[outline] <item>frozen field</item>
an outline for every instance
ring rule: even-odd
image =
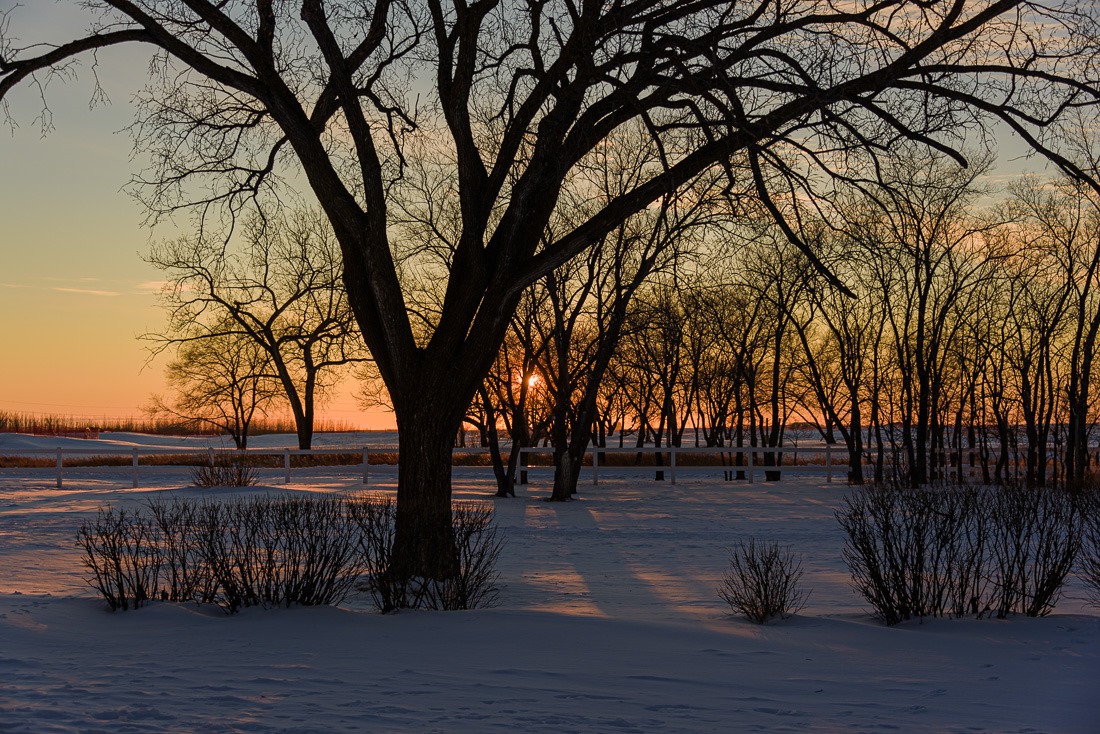
[[[477,612],[376,615],[357,597],[343,607],[247,611],[233,618],[199,607],[158,604],[136,611],[110,614],[84,582],[73,537],[80,522],[104,503],[139,503],[153,492],[205,493],[187,485],[186,471],[157,475],[156,486],[132,489],[126,468],[70,479],[57,491],[49,474],[0,469],[0,732],[738,732],[743,731],[1100,732],[1100,613],[1073,583],[1054,615],[1042,619],[934,620],[886,628],[871,617],[861,599],[850,590],[840,553],[844,541],[833,517],[845,488],[806,476],[776,484],[723,483],[714,472],[683,476],[674,488],[647,475],[602,472],[599,488],[582,479],[580,501],[561,505],[541,501],[550,491],[545,476],[512,500],[493,500],[487,470],[459,471],[455,497],[493,502],[504,536],[501,607]],[[762,628],[732,616],[715,592],[727,563],[727,547],[748,536],[781,541],[804,555],[809,604],[796,618]],[[296,477],[302,481],[247,490],[269,493],[361,490],[353,473]],[[393,473],[372,475],[372,491],[392,491]]]

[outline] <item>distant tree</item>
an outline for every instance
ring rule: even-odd
[[[713,221],[727,212],[719,195],[719,178],[697,179],[683,197],[665,197],[608,234],[604,245],[548,274],[538,286],[546,290],[545,318],[535,320],[544,348],[537,355],[551,405],[550,437],[554,448],[555,475],[550,500],[566,501],[576,494],[582,459],[594,438],[601,413],[601,388],[627,326],[629,310],[648,280],[673,271],[692,257]],[[660,154],[646,145],[646,137],[634,134],[611,140],[591,159],[592,181],[571,194],[586,201],[575,203],[573,216],[585,217],[587,209],[619,196]]]
[[[1100,329],[1100,209],[1091,193],[1072,182],[1026,179],[1013,186],[1007,208],[1017,224],[1007,235],[1017,239],[1026,255],[1021,257],[1014,277],[1026,298],[1013,313],[1014,334],[1030,334],[1027,365],[1035,364],[1035,377],[1026,384],[1038,383],[1047,389],[1045,411],[1036,411],[1031,405],[1040,401],[1028,398],[1037,391],[1033,388],[1023,396],[1028,427],[1029,446],[1027,479],[1032,483],[1044,483],[1047,454],[1040,446],[1030,451],[1030,440],[1046,442],[1057,401],[1061,408],[1056,423],[1065,423],[1067,434],[1065,453],[1065,478],[1070,485],[1079,490],[1087,475],[1089,435],[1096,416],[1090,405]]]
[[[829,287],[810,283],[803,307],[792,322],[805,352],[805,369],[817,405],[830,429],[836,427],[848,451],[849,484],[863,484],[862,460],[864,448],[863,433],[865,422],[866,385],[869,376],[876,315],[883,312],[881,304],[875,300],[875,290],[867,287],[865,268],[860,267],[859,254],[849,238],[823,231],[818,243],[823,258],[834,272],[848,283],[858,297],[850,298]]]
[[[523,449],[533,445],[544,436],[550,422],[550,413],[546,398],[545,381],[537,370],[538,356],[547,344],[539,338],[535,324],[539,314],[545,307],[545,290],[531,287],[524,294],[515,314],[509,331],[495,361],[477,395],[484,421],[479,427],[486,435],[497,483],[496,497],[514,497],[516,481],[525,481],[520,468]],[[508,457],[503,455],[498,424],[502,424],[509,442]]]
[[[760,445],[774,449],[783,447],[786,424],[801,400],[793,377],[804,361],[804,354],[796,340],[795,316],[807,298],[807,293],[813,277],[813,267],[810,261],[784,241],[774,239],[777,233],[765,231],[757,242],[745,253],[744,280],[758,297],[771,305],[767,313],[771,317],[763,322],[769,342],[767,369],[760,376],[765,378],[757,383],[768,391],[758,396],[754,390],[750,398],[759,418]],[[769,450],[763,457],[765,467],[779,467],[782,463],[782,453]],[[766,479],[774,481],[781,477],[779,469],[765,469]]]
[[[689,347],[687,354],[694,384],[694,415],[707,446],[743,446],[746,438],[745,419],[746,392],[754,357],[765,337],[759,319],[767,304],[710,259],[707,269],[696,276],[686,296],[688,303],[686,312]],[[732,457],[732,464],[739,466],[745,464],[745,456],[739,453]],[[726,473],[727,480],[735,477],[731,471]],[[728,458],[722,453],[723,463]]]
[[[342,263],[338,246],[324,217],[317,211],[302,209],[288,211],[280,209],[263,217],[253,216],[245,222],[242,248],[234,250],[231,243],[211,239],[205,234],[178,239],[154,247],[147,260],[166,274],[168,282],[160,297],[170,317],[164,333],[146,335],[158,350],[170,345],[206,340],[247,339],[267,354],[268,377],[280,387],[295,421],[299,449],[311,448],[317,403],[339,375],[340,367],[364,361],[366,356],[342,282]]]
[[[898,389],[895,420],[899,425],[911,483],[922,486],[935,477],[945,456],[945,418],[952,364],[952,349],[977,311],[977,301],[984,292],[981,286],[996,278],[1007,253],[986,235],[994,230],[995,222],[975,216],[972,210],[976,199],[984,193],[977,180],[991,165],[990,157],[976,157],[971,168],[962,168],[940,156],[901,150],[883,169],[883,181],[868,189],[868,195],[849,210],[846,235],[860,248],[886,316],[886,346]]]
[[[267,410],[280,396],[279,384],[273,378],[269,354],[253,340],[228,328],[195,340],[183,340],[175,343],[176,356],[166,367],[166,383],[173,393],[168,399],[155,395],[147,411],[155,418],[172,420],[197,426],[205,426],[229,433],[237,449],[246,449],[250,427],[255,417],[267,414]]]
[[[685,300],[674,282],[665,279],[651,285],[636,299],[630,312],[623,358],[631,367],[639,388],[649,393],[637,403],[642,436],[651,435],[655,447],[680,446],[687,413],[691,408],[695,398],[689,393],[690,380],[685,379],[688,359],[686,326],[688,322]],[[655,480],[664,481],[664,469],[656,469]],[[658,466],[664,465],[664,456],[657,451],[655,461]],[[648,376],[644,379],[638,379],[642,373]]]

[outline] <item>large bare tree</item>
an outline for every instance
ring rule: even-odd
[[[12,89],[112,46],[141,43],[156,54],[136,136],[151,156],[145,199],[154,212],[197,204],[207,216],[231,214],[262,189],[299,180],[314,192],[342,247],[347,292],[366,342],[390,393],[400,432],[400,466],[394,574],[452,574],[456,563],[450,529],[450,451],[452,438],[503,339],[522,288],[595,245],[628,217],[708,169],[745,156],[755,194],[793,240],[799,238],[784,200],[819,194],[875,154],[908,139],[953,155],[965,132],[996,118],[1076,177],[1087,175],[1060,155],[1051,134],[1064,110],[1096,102],[1092,2],[1001,0],[473,0],[69,0],[73,14],[94,13],[88,32],[50,47],[20,36],[18,6],[0,19],[0,102]],[[426,330],[414,329],[391,246],[390,195],[406,170],[406,143],[417,138],[443,150],[456,171],[460,220],[439,316]],[[555,208],[560,187],[574,165],[630,121],[641,121],[663,153],[644,178],[543,248],[539,242]]]

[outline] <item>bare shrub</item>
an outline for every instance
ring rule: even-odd
[[[1079,508],[1081,513],[1083,528],[1083,541],[1078,570],[1079,577],[1085,583],[1090,601],[1096,606],[1100,608],[1100,487],[1096,486],[1096,481],[1094,477],[1090,484],[1079,497]]]
[[[200,508],[197,530],[197,544],[217,588],[213,601],[231,614],[245,607],[338,604],[353,590],[364,563],[358,541],[358,526],[350,519],[345,498],[332,496],[248,498],[219,503],[208,503]]]
[[[340,496],[242,498],[228,502],[150,501],[144,511],[103,508],[94,522],[81,526],[76,542],[84,549],[84,564],[92,573],[89,583],[100,592],[112,610],[140,607],[149,599],[183,602],[215,603],[231,614],[245,607],[338,604],[352,591],[366,564],[361,554],[360,525],[349,517],[349,500]]]
[[[400,578],[390,572],[394,534],[395,505],[393,499],[372,497],[305,496],[242,498],[225,501],[151,500],[143,510],[102,509],[94,522],[81,526],[76,542],[84,549],[84,564],[92,573],[89,583],[101,593],[112,610],[135,608],[154,598],[175,602],[215,603],[231,615],[246,607],[340,604],[355,587],[369,592],[377,608],[384,612],[405,608],[446,610],[475,608],[495,605],[498,594],[496,562],[502,549],[490,505],[459,505],[454,508],[453,532],[460,568],[455,577],[443,579]]]
[[[1027,489],[1017,486],[1007,486],[998,490],[986,516],[991,522],[991,577],[994,593],[988,604],[989,613],[1003,619],[1009,612],[1019,612],[1031,617],[1043,616],[1054,610],[1066,578],[1072,569],[1082,544],[1082,523],[1077,504],[1066,490],[1049,488]]]
[[[386,613],[402,609],[462,610],[495,606],[499,595],[497,561],[503,547],[493,520],[492,506],[460,504],[453,508],[452,525],[460,569],[455,576],[444,579],[405,577],[392,573],[391,564],[394,535],[395,505],[391,498],[369,497],[352,504],[349,514],[357,521],[361,529],[360,540],[366,567],[361,589],[369,593],[379,611]]]
[[[967,485],[916,489],[895,484],[865,487],[847,496],[837,518],[848,536],[843,555],[852,576],[853,585],[887,624],[895,624],[911,618],[955,616],[979,612],[989,581],[983,565],[987,543],[987,528],[980,511],[982,503],[981,489]]]
[[[359,589],[371,595],[373,603],[380,612],[387,613],[409,606],[409,581],[389,573],[395,534],[395,521],[396,503],[391,497],[367,495],[349,503],[348,516],[359,526],[358,540],[361,558],[364,564],[363,576]]]
[[[848,538],[843,552],[855,588],[888,625],[913,618],[976,615],[1004,616],[1014,612],[1038,617],[1052,610],[1081,542],[1080,522],[1071,497],[1062,490],[956,485],[915,488],[892,484],[863,487],[847,496],[837,517]]]
[[[453,507],[453,532],[458,554],[459,572],[455,577],[441,581],[429,580],[423,587],[425,598],[424,608],[440,610],[465,610],[495,606],[499,599],[499,572],[495,568],[503,545],[493,518],[493,506],[482,504],[463,504]]]
[[[85,580],[101,594],[112,611],[139,608],[155,597],[162,557],[152,525],[142,515],[119,508],[105,507],[98,511],[95,520],[82,524],[77,534],[77,544],[82,550],[82,563],[92,575]]]
[[[252,486],[257,483],[256,469],[246,456],[242,454],[233,456],[220,456],[215,459],[212,465],[203,465],[192,468],[191,473],[192,480],[195,485],[201,487],[241,487]]]
[[[742,543],[731,553],[729,569],[718,592],[735,612],[742,614],[754,623],[762,624],[776,617],[786,618],[794,614],[804,606],[808,593],[801,588],[800,583],[803,574],[800,556],[793,554],[789,546],[781,546],[777,543],[760,543],[754,538]]]
[[[156,532],[159,566],[157,595],[162,601],[211,603],[214,599],[217,585],[194,538],[200,507],[195,502],[173,498],[170,502],[159,498],[150,500],[146,504],[150,517],[147,521]]]

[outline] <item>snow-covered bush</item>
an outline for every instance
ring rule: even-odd
[[[994,616],[1002,618],[1014,612],[1037,617],[1051,612],[1081,544],[1081,521],[1074,499],[1064,490],[958,485],[912,488],[897,483],[862,487],[848,495],[836,516],[847,537],[843,554],[855,588],[888,625],[923,617]]]
[[[754,623],[762,624],[776,617],[786,618],[794,614],[804,606],[808,593],[799,585],[803,574],[800,556],[793,554],[789,546],[781,546],[777,543],[759,542],[753,537],[747,543],[743,541],[730,553],[730,566],[718,593],[734,611],[744,616]]]
[[[1066,578],[1072,570],[1082,546],[1083,524],[1079,503],[1066,490],[1050,488],[1028,489],[1014,484],[986,494],[992,500],[981,514],[990,521],[992,563],[990,588],[994,591],[987,605],[990,613],[1002,618],[1012,611],[1034,617],[1044,616],[1052,611],[1061,595]]]
[[[360,525],[364,559],[367,565],[361,589],[369,593],[379,611],[386,613],[401,609],[462,610],[495,606],[499,596],[497,561],[503,544],[493,521],[493,508],[487,505],[459,504],[452,509],[452,531],[458,557],[458,574],[446,579],[410,578],[391,573],[391,565],[395,523],[395,504],[391,498],[371,497],[349,505],[350,514]]]
[[[395,502],[391,497],[367,495],[348,504],[348,516],[359,528],[358,542],[364,565],[363,576],[358,589],[369,593],[377,609],[384,614],[405,606],[404,601],[407,597],[406,583],[388,574],[395,534]]]

